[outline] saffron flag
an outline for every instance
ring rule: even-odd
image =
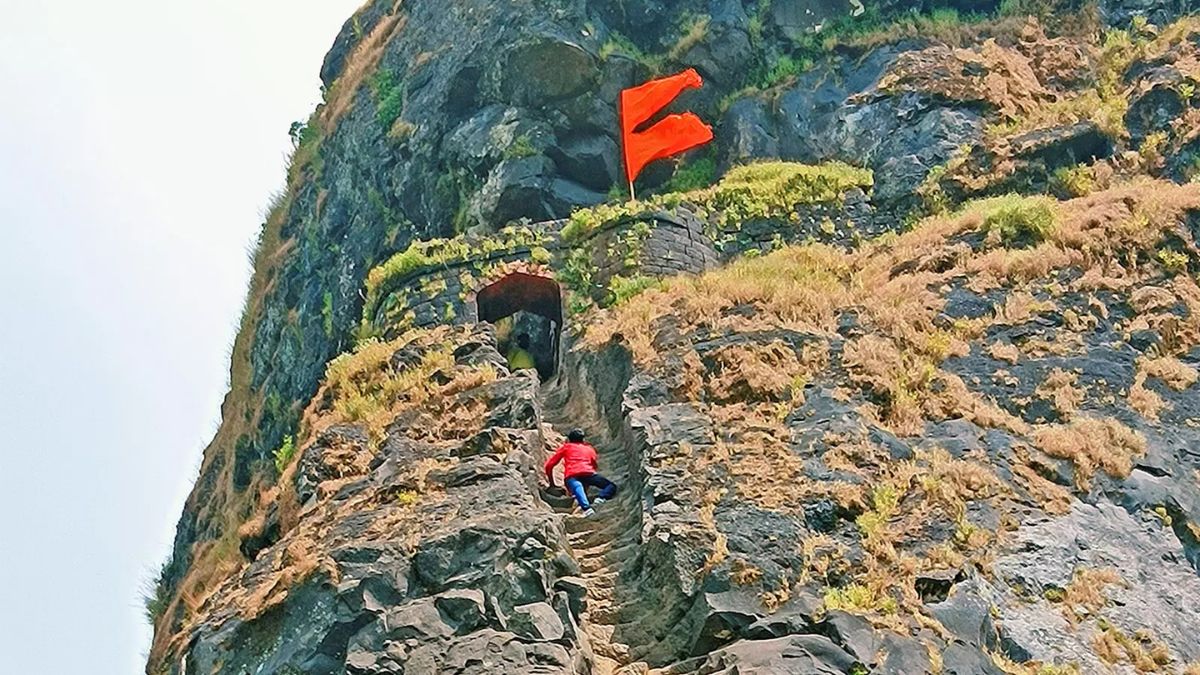
[[[623,148],[627,179],[631,185],[644,167],[652,161],[673,155],[706,143],[713,139],[712,129],[693,113],[671,114],[643,131],[637,131],[638,127],[645,123],[687,89],[702,87],[702,78],[693,68],[676,75],[651,81],[621,92],[619,105]]]

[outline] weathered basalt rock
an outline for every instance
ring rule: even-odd
[[[846,306],[821,327],[759,326],[758,300],[711,312],[698,303],[642,326],[660,363],[639,364],[623,345],[645,336],[629,335],[575,349],[562,363],[576,405],[628,455],[630,507],[619,554],[630,563],[605,583],[637,600],[611,609],[595,601],[596,573],[567,542],[569,498],[534,484],[546,449],[545,392],[531,373],[510,373],[491,331],[459,329],[432,384],[447,387],[462,368],[496,377],[447,392],[443,411],[405,410],[379,427],[343,423],[317,429],[265,507],[256,493],[334,355],[347,350],[360,329],[393,338],[407,329],[478,320],[476,272],[504,265],[563,264],[573,249],[556,234],[574,207],[602,202],[621,176],[614,104],[619,91],[654,74],[620,38],[660,57],[662,70],[696,66],[709,84],[678,102],[716,125],[718,168],[771,156],[814,163],[834,159],[874,169],[874,186],[800,206],[783,216],[724,223],[690,203],[616,222],[588,234],[596,290],[614,278],[702,273],[732,259],[811,239],[839,249],[902,227],[903,216],[923,204],[922,188],[957,162],[998,179],[948,196],[1044,190],[1058,168],[1126,161],[1124,133],[1087,121],[1022,128],[995,148],[993,123],[1017,123],[1035,107],[1094,84],[1096,51],[1075,38],[1050,38],[1033,22],[1019,34],[956,49],[919,40],[831,51],[806,70],[755,93],[741,88],[829,20],[857,13],[859,2],[774,2],[763,16],[750,2],[445,2],[379,0],[344,25],[321,71],[328,98],[298,154],[289,192],[263,241],[261,297],[253,296],[226,422],[181,519],[165,585],[175,589],[198,552],[239,548],[201,606],[161,620],[154,673],[585,673],[600,668],[584,615],[611,612],[612,642],[629,647],[625,658],[679,673],[850,673],[998,673],[991,654],[1108,672],[1095,641],[1153,634],[1177,665],[1200,660],[1195,641],[1200,502],[1193,475],[1200,462],[1200,405],[1191,386],[1144,374],[1148,360],[1170,355],[1185,369],[1200,367],[1192,286],[1200,216],[1148,249],[1070,251],[1070,240],[1005,252],[979,227],[939,246],[921,242],[878,276],[910,284],[893,294],[927,299],[929,317],[888,316]],[[1197,139],[1179,120],[1194,112],[1194,36],[1123,73],[1131,95],[1124,121],[1132,148],[1165,134],[1161,171],[1182,183],[1196,170]],[[364,279],[371,268],[415,241],[453,235],[458,229],[492,246],[463,260],[438,260],[393,279],[364,315]],[[1139,440],[1128,467],[1081,465],[1037,436],[1102,418]],[[1124,26],[1140,15],[1159,25],[1194,7],[1182,1],[1102,1],[1105,21]],[[1061,598],[1080,575],[1111,568],[1123,579],[1068,607]],[[863,582],[881,558],[896,561],[907,577],[881,594]],[[431,345],[400,348],[386,362],[397,373],[419,366]],[[898,526],[918,498],[929,508],[881,548],[870,530]],[[996,279],[1000,267],[1040,280],[1025,297]],[[499,242],[497,228],[520,219],[539,221],[519,242]],[[236,538],[214,503],[254,514]],[[920,410],[905,431],[883,419],[906,402]],[[1102,219],[1066,211],[1070,233],[1083,236]],[[1176,282],[1152,276],[1173,254],[1186,258]],[[1136,195],[1105,203],[1104,217],[1134,214]],[[869,349],[897,335],[915,339],[895,354]],[[945,277],[967,256],[991,253],[968,274]],[[900,385],[865,385],[870,368],[884,368]],[[680,42],[680,28],[707,14],[707,28]],[[964,561],[980,546],[989,547],[990,570]],[[663,162],[638,186],[655,187],[672,169]],[[996,2],[951,2],[961,11],[990,11]],[[804,362],[804,377],[778,379],[793,361]],[[728,355],[758,353],[759,372]],[[1103,258],[1096,270],[1064,269]]]

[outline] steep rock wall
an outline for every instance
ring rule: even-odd
[[[781,9],[760,14],[760,3],[471,2],[453,4],[380,0],[368,4],[344,26],[322,70],[327,101],[296,135],[298,147],[286,190],[264,230],[245,318],[234,352],[231,392],[222,408],[223,419],[181,518],[159,594],[174,601],[156,628],[158,650],[222,577],[238,567],[236,528],[254,512],[256,495],[273,480],[270,458],[294,429],[330,358],[349,347],[362,319],[363,281],[371,268],[412,243],[474,227],[482,234],[513,219],[541,220],[566,216],[575,206],[600,201],[617,176],[614,100],[618,91],[655,71],[687,66],[699,68],[711,86],[679,101],[717,123],[715,154],[720,167],[754,157],[780,157],[810,161],[838,158],[875,169],[872,198],[871,233],[899,227],[908,211],[939,197],[952,201],[990,191],[1047,189],[1064,157],[1129,168],[1128,132],[1136,148],[1165,135],[1164,164],[1150,169],[1183,180],[1193,175],[1196,138],[1174,122],[1200,102],[1176,84],[1188,75],[1188,33],[1120,74],[1133,85],[1127,131],[1099,128],[1034,129],[1023,144],[997,144],[985,124],[1007,105],[971,89],[935,92],[903,78],[901,55],[921,52],[930,42],[920,38],[891,45],[855,46],[821,55],[813,69],[793,77],[774,67],[797,49],[794,37],[809,26]],[[1194,7],[1174,0],[1099,3],[1105,22],[1137,26],[1136,16],[1163,24]],[[1035,65],[1054,61],[1055,51],[1030,48],[1009,34],[1001,44]],[[720,256],[772,242],[776,233],[769,224],[758,235],[725,248],[716,236]],[[1033,69],[1040,85],[1062,97],[1069,86],[1093,86],[1087,79],[1056,84],[1054,71]],[[993,67],[981,47],[963,62],[969,74]],[[841,2],[812,3],[815,17],[846,11]],[[696,40],[681,30],[700,14],[710,18]],[[991,10],[991,3],[928,3],[971,11]],[[749,76],[779,71],[784,78],[764,77],[757,89],[741,90]],[[663,182],[669,170],[661,166],[644,178],[647,188]],[[901,3],[867,7],[887,14]],[[974,144],[967,162],[959,162],[961,149]],[[981,183],[979,174],[1005,179]]]

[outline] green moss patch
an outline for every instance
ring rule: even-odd
[[[714,221],[722,228],[746,221],[760,219],[791,219],[798,205],[840,201],[847,191],[855,188],[868,189],[874,184],[872,171],[836,162],[816,166],[785,162],[761,162],[733,168],[716,185],[684,192],[675,192],[620,204],[605,204],[575,211],[562,231],[564,241],[576,241],[599,229],[603,224],[626,218],[645,216],[657,210],[673,208],[685,203],[698,207],[703,212],[711,212]]]
[[[452,238],[413,242],[408,248],[394,255],[368,273],[366,281],[366,298],[363,311],[364,322],[368,322],[385,296],[393,290],[395,284],[422,270],[451,265],[478,258],[486,258],[498,253],[530,248],[534,259],[544,258],[550,253],[542,247],[546,238],[544,234],[527,227],[506,227],[493,236],[478,240],[470,239],[461,235]]]

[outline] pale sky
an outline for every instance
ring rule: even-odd
[[[140,589],[168,554],[177,517],[219,418],[219,404],[226,390],[229,351],[248,280],[247,250],[257,233],[271,193],[282,185],[290,122],[305,119],[319,99],[318,68],[337,31],[362,0],[63,0],[55,2],[0,0],[0,357],[0,660],[5,673],[126,675],[142,672],[149,636],[141,608]]]

